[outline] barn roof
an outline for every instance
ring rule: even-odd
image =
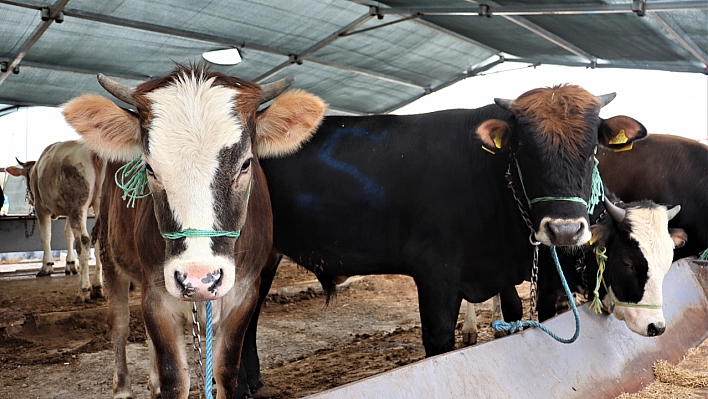
[[[389,112],[430,93],[503,63],[549,64],[605,68],[631,68],[703,73],[708,72],[708,1],[578,0],[500,0],[494,1],[436,0],[388,0],[382,3],[363,0],[240,0],[236,1],[142,0],[97,1],[91,0],[0,0],[0,60],[3,72],[0,76],[0,103],[12,105],[57,105],[85,92],[103,93],[94,76],[100,72],[131,86],[171,71],[174,62],[200,61],[202,52],[227,48],[239,48],[243,61],[235,66],[213,66],[217,70],[257,82],[267,82],[289,75],[295,75],[295,87],[304,88],[326,99],[334,113],[361,114]]]

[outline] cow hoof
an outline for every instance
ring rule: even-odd
[[[476,333],[467,332],[463,332],[462,336],[463,344],[468,345],[474,345],[477,343],[478,337]]]
[[[40,270],[36,275],[36,277],[42,277],[51,276],[52,272],[53,271],[48,271]]]
[[[71,273],[73,275],[75,275],[79,272],[76,270],[72,270]]]
[[[509,335],[507,331],[495,331],[494,336],[496,338],[501,338],[505,337]]]
[[[65,275],[71,275],[72,273],[71,271],[67,269],[66,271],[65,269]]]
[[[81,289],[77,295],[77,302],[87,303],[91,301],[91,290],[89,289]]]
[[[104,296],[103,291],[103,287],[101,286],[92,286],[91,291],[91,299],[96,299],[103,298]]]

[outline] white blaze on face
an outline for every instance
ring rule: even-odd
[[[169,86],[155,90],[147,95],[152,104],[152,120],[149,129],[149,153],[146,160],[151,166],[165,191],[174,219],[185,229],[213,230],[218,225],[214,211],[214,200],[212,184],[219,162],[220,151],[226,147],[231,147],[242,139],[242,128],[240,120],[234,115],[236,89],[213,85],[214,78],[204,81],[191,76],[183,76],[180,80]],[[174,273],[177,269],[182,273],[189,269],[211,267],[215,270],[222,268],[224,272],[222,288],[227,292],[235,279],[233,262],[223,257],[214,257],[210,248],[211,240],[207,238],[185,238],[186,251],[177,259],[169,261],[165,268],[165,280],[174,279]]]
[[[636,241],[648,264],[647,279],[642,297],[638,304],[655,305],[662,305],[663,298],[662,291],[663,280],[672,263],[674,244],[668,230],[668,222],[667,209],[662,206],[654,208],[627,208],[626,218],[631,222],[632,230],[629,237]],[[647,335],[648,325],[653,324],[657,327],[665,327],[665,321],[662,309],[651,309],[632,307],[624,307],[616,306],[613,313],[619,320],[624,320],[631,330],[642,335]]]

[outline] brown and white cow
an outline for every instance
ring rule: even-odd
[[[94,213],[98,213],[100,204],[100,191],[105,171],[105,164],[98,156],[78,141],[66,141],[51,144],[43,152],[37,161],[20,162],[21,167],[11,166],[5,169],[10,174],[17,177],[23,177],[26,185],[28,201],[34,206],[40,229],[40,237],[44,252],[42,267],[36,277],[50,276],[53,272],[54,261],[50,247],[51,237],[51,220],[61,216],[66,216],[66,224],[64,234],[67,243],[66,274],[77,274],[74,251],[74,241],[78,238],[77,250],[79,259],[80,282],[77,296],[79,300],[86,302],[93,298],[102,297],[102,266],[98,254],[96,258],[96,271],[90,281],[89,274],[90,238],[86,225],[89,206],[94,208]]]
[[[281,94],[292,81],[288,79],[263,86],[196,66],[189,67],[178,65],[172,73],[131,88],[99,75],[100,82],[112,94],[135,107],[136,113],[122,109],[102,96],[88,94],[71,101],[63,109],[66,119],[83,137],[87,145],[108,159],[124,163],[137,158],[144,166],[152,196],[136,200],[134,208],[128,208],[113,178],[120,164],[109,164],[99,223],[105,278],[116,358],[113,392],[114,399],[132,397],[126,359],[126,341],[129,331],[128,288],[132,280],[141,283],[143,315],[150,340],[153,363],[149,383],[154,398],[187,398],[190,384],[184,333],[186,324],[191,324],[191,302],[199,302],[199,317],[204,332],[204,301],[214,301],[214,374],[219,398],[231,398],[236,387],[243,336],[257,301],[261,268],[265,263],[272,245],[272,216],[267,185],[257,156],[271,156],[294,152],[311,136],[320,122],[326,107],[320,99],[305,92],[295,91],[281,95],[266,109],[259,111],[259,106]],[[232,235],[167,239],[162,235],[191,229]],[[240,232],[240,238],[233,237],[234,232]]]

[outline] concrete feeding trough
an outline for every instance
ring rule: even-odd
[[[661,358],[675,364],[683,357],[688,349],[696,346],[708,338],[708,265],[687,258],[674,263],[664,281],[664,312],[667,324],[666,332],[658,337],[642,337],[630,331],[623,322],[613,316],[595,315],[586,304],[579,308],[581,320],[581,332],[577,341],[571,344],[560,344],[539,329],[530,329],[502,339],[444,354],[308,397],[314,399],[476,398],[518,397],[527,398],[613,398],[622,393],[637,391],[653,380],[652,365]],[[572,337],[575,325],[572,312],[567,312],[543,323],[561,337]]]

